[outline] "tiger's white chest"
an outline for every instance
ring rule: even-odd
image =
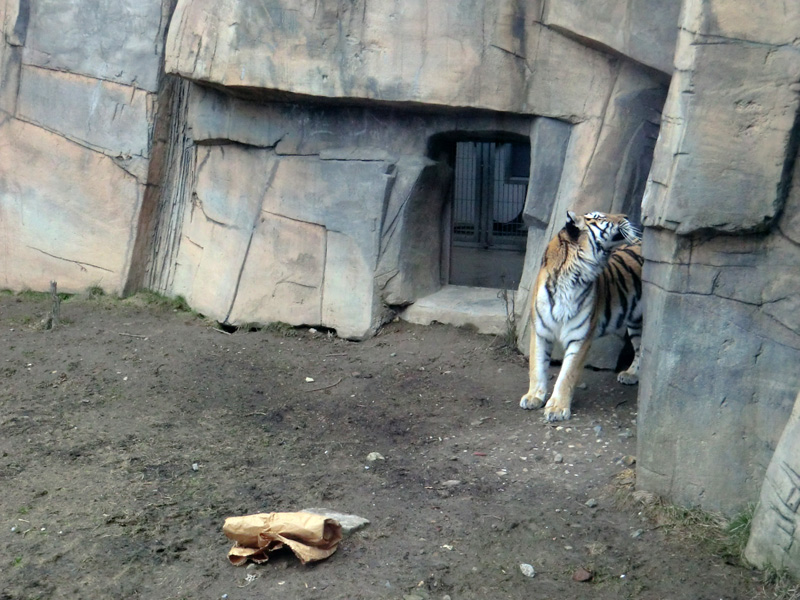
[[[595,296],[594,283],[582,286],[570,285],[557,285],[549,288],[543,283],[538,291],[537,298],[538,311],[543,320],[552,328],[557,330],[577,319],[583,319],[586,315],[587,308],[593,307]]]

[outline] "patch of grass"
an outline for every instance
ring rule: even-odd
[[[763,599],[778,600],[800,600],[800,581],[797,580],[785,570],[777,570],[771,567],[767,567],[762,573],[762,579],[765,587],[756,598],[759,600]]]
[[[105,296],[105,292],[102,287],[98,286],[91,286],[86,289],[86,295],[90,298],[97,298]]]
[[[34,291],[29,289],[25,289],[17,293],[17,297],[24,300],[33,301],[44,301],[50,299],[50,292],[42,292]]]
[[[731,520],[721,514],[696,508],[683,507],[670,504],[650,493],[641,491],[635,491],[635,471],[627,468],[615,477],[615,503],[621,508],[638,508],[651,522],[655,528],[666,530],[670,537],[678,539],[687,544],[701,545],[709,551],[729,561],[744,565],[744,550],[750,534],[750,528],[755,507],[751,504],[741,513]]]
[[[143,290],[124,300],[129,303],[138,303],[146,305],[144,306],[156,307],[179,312],[186,312],[202,319],[202,315],[192,309],[185,298],[180,295],[173,297],[169,297],[154,291],[148,290]]]

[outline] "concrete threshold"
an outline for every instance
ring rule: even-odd
[[[448,285],[433,294],[419,299],[400,313],[400,318],[411,323],[426,325],[436,322],[457,326],[471,326],[476,328],[479,333],[497,335],[506,333],[506,306],[499,289]],[[509,295],[517,293],[511,289]]]

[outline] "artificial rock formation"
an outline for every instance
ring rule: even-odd
[[[735,513],[755,498],[800,384],[800,246],[797,226],[800,215],[800,185],[798,153],[800,131],[800,48],[792,42],[800,29],[800,5],[773,3],[768,14],[745,15],[729,1],[685,1],[676,53],[676,64],[643,205],[645,272],[645,323],[639,405],[638,485],[680,502]]]
[[[790,2],[746,3],[742,0],[512,0],[467,2],[332,0],[315,2],[216,0],[0,0],[0,288],[44,290],[54,278],[65,293],[101,285],[107,292],[128,293],[144,287],[182,297],[207,316],[232,324],[276,321],[330,327],[349,339],[370,336],[395,310],[438,290],[447,280],[448,214],[457,142],[494,140],[530,144],[531,168],[521,220],[528,228],[525,264],[516,299],[521,349],[526,349],[530,290],[545,244],[562,225],[566,209],[627,212],[645,225],[645,322],[639,418],[639,485],[679,502],[734,513],[756,497],[799,386],[798,268],[800,264],[799,4]],[[613,351],[599,344],[597,361],[613,364]]]
[[[787,571],[800,580],[800,395],[798,395],[789,421],[784,429],[777,447],[768,467],[751,527],[752,532],[745,551],[746,559],[760,568],[771,567],[779,571]]]

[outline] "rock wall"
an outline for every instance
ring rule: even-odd
[[[166,70],[194,82],[187,90],[186,134],[181,143],[190,155],[166,182],[180,197],[166,203],[170,210],[155,210],[159,231],[180,231],[172,245],[138,249],[151,286],[166,293],[183,295],[200,312],[229,323],[275,321],[332,327],[342,336],[360,338],[371,335],[386,318],[388,307],[407,304],[441,287],[442,220],[456,140],[495,137],[530,139],[533,151],[553,163],[546,169],[536,162],[527,206],[537,225],[530,236],[529,255],[544,242],[556,197],[601,208],[636,207],[643,188],[668,78],[660,72],[553,30],[537,3],[460,3],[457,11],[432,3],[330,3],[298,9],[288,3],[178,2],[166,46]],[[562,124],[557,141],[538,134],[548,121]],[[669,27],[662,27],[665,55],[669,50]],[[549,159],[553,142],[559,146],[557,161]],[[277,248],[293,248],[285,257],[275,252]]]
[[[96,286],[120,293],[128,276],[132,247],[147,182],[157,88],[163,70],[161,52],[168,9],[159,1],[143,0],[117,2],[53,0],[3,0],[0,5],[3,38],[0,42],[0,237],[0,287],[45,290],[50,279],[58,279],[59,289],[68,292]]]
[[[800,136],[800,49],[795,42],[800,26],[800,5],[771,3],[752,13],[738,11],[734,2],[689,0],[684,5],[676,56],[676,68],[665,107],[663,123],[643,203],[645,271],[645,323],[639,403],[638,485],[683,504],[735,513],[754,501],[800,385],[800,229],[800,163],[797,159]]]

